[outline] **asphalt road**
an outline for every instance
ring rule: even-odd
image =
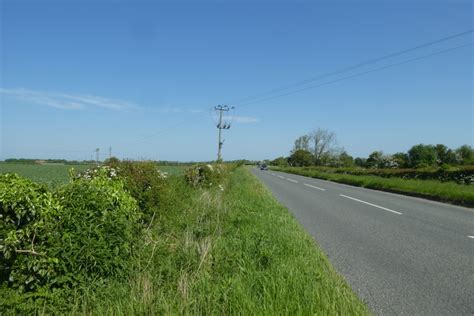
[[[278,172],[252,169],[253,173],[267,186],[278,200],[289,209],[306,230],[315,238],[334,266],[359,296],[377,315],[474,315],[474,210],[407,196],[355,187],[337,183]]]

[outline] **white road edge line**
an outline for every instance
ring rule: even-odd
[[[469,236],[466,237],[473,239],[474,239],[474,236],[467,235]]]
[[[341,194],[339,194],[340,196],[362,203],[378,208],[394,213],[398,215],[402,215],[403,213],[392,210],[378,205],[363,201],[352,197]]]
[[[305,186],[309,187],[323,191],[325,191],[325,189],[324,188],[320,188],[309,184],[303,183]]]
[[[282,176],[278,176],[279,178],[284,179],[286,178]]]
[[[295,183],[298,183],[298,181],[288,178],[286,178],[287,180]]]

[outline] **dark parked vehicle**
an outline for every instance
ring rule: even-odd
[[[268,170],[268,168],[266,164],[262,164],[261,166],[260,164],[260,170]]]

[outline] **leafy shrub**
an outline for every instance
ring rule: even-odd
[[[113,168],[96,167],[73,178],[71,182],[58,189],[55,194],[50,193],[45,187],[13,174],[0,175],[0,305],[8,310],[21,314],[36,313],[38,306],[49,304],[75,304],[68,288],[81,289],[86,284],[99,284],[109,278],[124,278],[132,267],[136,242],[141,233],[140,214],[136,200],[125,190],[123,181]]]
[[[7,282],[11,287],[16,288],[21,292],[33,290],[45,284],[52,284],[56,282],[57,268],[59,261],[50,250],[49,245],[56,236],[59,216],[63,210],[51,194],[42,186],[15,174],[0,175],[0,259],[1,263],[0,279],[1,283]]]
[[[162,205],[163,199],[167,192],[167,182],[168,174],[160,170],[154,162],[138,162],[124,161],[117,165],[117,170],[119,175],[124,181],[126,190],[137,200],[138,205],[144,216],[143,220],[147,223],[150,222],[154,215]]]
[[[130,259],[132,255],[134,242],[138,236],[139,228],[138,222],[140,217],[136,201],[125,191],[123,182],[117,178],[110,178],[110,168],[98,168],[92,171],[93,177],[78,177],[73,181],[63,187],[56,193],[63,207],[60,230],[62,234],[61,243],[57,245],[70,277],[73,282],[77,281],[77,277],[112,277],[123,276],[130,267]]]
[[[119,180],[118,172],[118,168],[109,166],[105,165],[107,166],[96,166],[89,168],[84,171],[80,173],[76,174],[74,169],[72,167],[70,170],[70,176],[73,181],[76,180],[81,179],[90,180],[94,179],[98,177],[105,177],[110,180]]]
[[[224,177],[226,171],[224,165],[219,164],[212,165],[208,164],[206,165],[196,165],[186,169],[185,172],[185,178],[188,184],[194,187],[201,186],[207,186],[220,185]]]
[[[168,193],[168,188],[167,183],[168,173],[161,171],[155,163],[151,162],[141,162],[125,161],[121,162],[117,159],[111,161],[111,165],[96,166],[76,175],[72,175],[73,179],[93,179],[99,174],[105,174],[109,180],[119,180],[123,181],[125,190],[130,193],[132,197],[136,199],[139,208],[142,213],[142,219],[145,223],[149,223],[158,209],[162,207],[163,201]]]

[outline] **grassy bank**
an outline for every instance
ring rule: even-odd
[[[170,178],[173,195],[169,197],[168,207],[155,218],[140,244],[134,272],[129,279],[112,281],[107,285],[91,286],[69,294],[73,302],[69,312],[83,314],[304,314],[368,314],[366,306],[360,301],[343,280],[334,270],[325,256],[314,242],[295,220],[247,170],[240,168],[230,173],[222,191],[218,188],[190,188],[180,176]],[[56,306],[42,306],[37,307],[48,312],[54,311]]]
[[[185,180],[185,176],[171,176],[166,180],[167,186],[160,194],[160,206],[151,222],[145,226],[133,251],[134,255],[125,263],[133,269],[127,276],[118,278],[101,278],[61,289],[22,293],[3,284],[0,288],[0,306],[4,314],[117,314],[121,315],[154,314],[369,314],[366,307],[336,272],[313,240],[297,223],[287,210],[279,204],[257,179],[244,168],[238,168],[226,173],[222,186],[191,187]],[[2,307],[2,301],[8,303]]]
[[[395,178],[385,178],[377,176],[367,175],[354,175],[323,172],[318,170],[306,169],[295,167],[273,168],[273,170],[332,181],[351,185],[392,192],[421,197],[454,204],[472,207],[474,206],[474,186],[458,184],[453,182],[443,182],[432,180],[422,180]]]

